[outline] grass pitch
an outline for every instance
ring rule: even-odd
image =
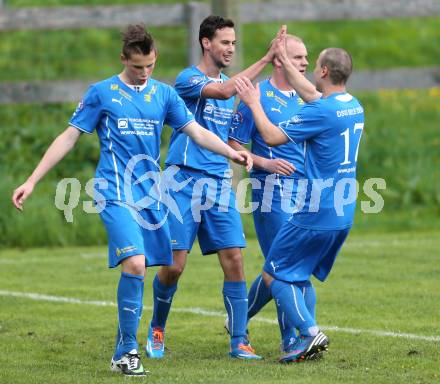
[[[283,366],[277,363],[279,334],[273,302],[250,324],[251,340],[258,353],[266,358],[261,362],[232,361],[227,357],[228,339],[223,331],[224,311],[221,293],[222,275],[216,256],[201,257],[197,246],[190,255],[188,265],[177,292],[167,327],[166,344],[168,351],[165,359],[158,361],[143,359],[144,364],[151,372],[150,376],[130,380],[154,383],[386,383],[439,383],[440,343],[440,265],[438,261],[439,233],[361,234],[354,232],[349,237],[327,282],[316,284],[318,295],[317,317],[319,323],[331,339],[330,350],[322,361]],[[48,248],[0,251],[0,383],[117,383],[128,380],[108,371],[116,327],[115,294],[119,271],[106,269],[106,248]],[[262,259],[257,242],[252,239],[244,253],[248,285],[261,268]],[[144,303],[146,307],[138,337],[143,342],[147,331],[146,322],[151,318],[151,282],[155,272],[152,268],[147,275]]]

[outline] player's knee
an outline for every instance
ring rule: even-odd
[[[145,275],[145,257],[142,255],[135,255],[137,256],[129,257],[122,262],[122,269],[124,272],[136,275]]]
[[[176,263],[171,266],[163,267],[159,272],[159,278],[161,282],[167,285],[171,285],[177,283],[184,270],[184,265],[183,265]]]
[[[243,261],[241,253],[238,249],[237,251],[230,251],[226,253],[223,253],[221,257],[221,261],[224,272],[227,279],[237,280],[241,280],[244,278],[243,265]]]
[[[174,264],[169,268],[169,272],[170,276],[171,276],[178,279],[182,274],[184,270],[184,266],[179,264]]]
[[[234,256],[230,257],[230,262],[233,268],[238,270],[239,269],[241,270],[243,266],[243,261],[242,256],[240,252],[238,252],[236,253],[232,255]]]

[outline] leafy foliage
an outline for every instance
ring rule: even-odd
[[[440,53],[440,45],[432,43],[440,39],[440,32],[437,27],[439,18],[426,18],[367,20],[322,21],[316,22],[286,22],[288,32],[302,38],[308,48],[310,66],[314,66],[319,53],[326,47],[342,47],[350,52],[354,59],[355,70],[364,69],[379,69],[399,67],[437,66]],[[262,23],[244,25],[244,53],[245,63],[248,65],[263,54],[265,48],[279,26],[279,23]]]
[[[9,31],[0,33],[0,81],[50,80],[63,79],[89,79],[94,80],[109,77],[122,69],[119,61],[120,43],[119,29],[81,29],[73,32],[69,30],[49,31]],[[414,19],[403,19],[363,21],[320,21],[318,29],[316,23],[306,22],[288,23],[288,31],[301,37],[308,47],[310,66],[312,68],[320,51],[329,46],[340,46],[345,48],[354,56],[355,69],[376,69],[397,67],[436,66],[440,55],[440,46],[431,42],[440,40],[440,33],[438,27],[438,18],[416,18]],[[187,29],[183,26],[177,27],[153,27],[149,29],[156,41],[159,55],[155,71],[155,77],[174,78],[187,63]],[[237,41],[243,48],[244,65],[249,65],[264,55],[266,48],[279,27],[279,23],[247,24],[243,26],[243,42]]]

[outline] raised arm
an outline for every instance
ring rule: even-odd
[[[228,99],[236,94],[235,83],[235,79],[242,77],[246,77],[253,80],[259,75],[266,65],[272,63],[277,48],[273,43],[269,48],[266,54],[259,60],[244,70],[233,76],[229,79],[223,83],[211,83],[207,85],[203,88],[202,95],[205,98],[224,99]],[[277,36],[280,34],[278,32]]]
[[[214,82],[207,85],[203,88],[202,95],[205,98],[224,99],[228,99],[236,94],[235,84],[235,80],[240,77],[245,76],[253,80],[257,77],[268,63],[272,62],[272,58],[269,58],[267,53],[266,56],[256,62],[246,69],[239,73],[235,75],[223,83],[216,83]]]
[[[282,175],[289,176],[296,170],[295,166],[289,162],[285,160],[280,158],[274,159],[269,159],[249,152],[252,158],[254,167],[262,169],[268,172]],[[230,138],[228,142],[229,146],[230,146],[237,151],[248,151],[240,143]]]
[[[303,75],[294,66],[289,59],[286,50],[286,34],[287,30],[285,25],[283,25],[280,30],[274,43],[276,56],[281,63],[287,80],[292,87],[294,88],[304,101],[309,102],[313,101],[321,97],[321,93],[317,91],[316,87]]]
[[[260,103],[259,89],[257,83],[257,89],[255,89],[250,80],[246,78],[240,78],[236,80],[236,86],[237,92],[240,98],[249,108],[252,112],[255,124],[264,141],[270,146],[275,146],[286,143],[289,139],[283,132],[283,131],[273,124],[267,117]]]
[[[253,163],[250,154],[246,151],[236,151],[224,142],[215,134],[199,125],[197,122],[194,121],[185,126],[182,131],[189,136],[199,145],[213,152],[217,153],[226,157],[237,163],[245,166],[248,171],[252,168]]]
[[[15,207],[20,210],[23,210],[23,204],[27,198],[31,195],[36,184],[60,161],[64,158],[69,151],[73,148],[81,134],[79,130],[70,126],[54,140],[47,150],[37,166],[25,183],[24,183],[15,190],[12,197],[12,201]]]

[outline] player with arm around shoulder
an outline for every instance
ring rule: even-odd
[[[239,103],[229,135],[229,145],[238,150],[245,150],[242,145],[250,143],[254,166],[250,174],[253,179],[252,202],[258,206],[253,212],[254,223],[257,236],[264,258],[266,258],[275,236],[283,224],[297,207],[297,191],[304,178],[304,146],[290,141],[280,146],[270,147],[266,144],[256,128],[251,111],[244,102]],[[297,112],[304,103],[296,91],[288,81],[281,62],[275,58],[272,64],[274,68],[270,77],[258,83],[260,94],[260,102],[267,117],[275,126],[286,122]],[[260,311],[272,298],[269,290],[262,281],[261,273],[253,282],[249,291],[248,300],[248,321]],[[308,65],[306,47],[301,39],[292,35],[286,35],[286,54],[290,62],[303,77]],[[314,288],[311,284],[303,289],[303,294],[309,307],[310,312],[314,314],[315,296]],[[312,84],[306,95],[308,101],[319,98],[320,94]]]
[[[159,174],[160,137],[163,125],[167,124],[177,131],[185,132],[196,142],[237,162],[251,166],[252,162],[247,153],[238,153],[221,141],[218,137],[195,122],[192,114],[172,87],[151,78],[157,55],[153,39],[143,25],[130,25],[122,34],[123,43],[121,57],[123,68],[121,73],[110,78],[91,85],[69,122],[69,127],[54,140],[27,181],[13,192],[12,200],[17,209],[22,210],[24,202],[31,194],[36,184],[74,147],[82,133],[91,134],[96,131],[101,146],[100,159],[96,169],[95,184],[106,187],[95,191],[95,202],[108,234],[109,246],[108,260],[111,268],[121,265],[121,273],[117,290],[118,322],[115,350],[111,360],[111,370],[129,376],[144,376],[147,372],[143,367],[138,352],[138,345],[136,337],[143,306],[144,277],[147,266],[172,264],[171,241],[163,205],[156,192],[156,179],[143,176]]]
[[[321,98],[305,105],[290,121],[279,127],[274,126],[266,117],[258,99],[258,93],[247,79],[237,80],[237,87],[240,97],[251,109],[259,131],[266,142],[270,145],[279,145],[289,140],[306,143],[307,148],[305,154],[305,173],[308,183],[303,210],[290,218],[282,227],[275,238],[263,268],[263,278],[277,304],[278,317],[285,321],[279,326],[285,329],[283,344],[284,353],[279,362],[297,362],[313,358],[318,353],[326,350],[329,342],[327,336],[320,331],[314,318],[307,308],[301,293],[302,287],[309,282],[312,275],[321,281],[325,280],[330,272],[337,255],[353,223],[356,192],[356,167],[359,144],[364,124],[363,108],[357,100],[346,91],[345,84],[352,70],[352,59],[345,50],[338,48],[327,48],[319,54],[313,74],[317,89],[323,93]],[[285,68],[289,65],[281,52],[279,57]],[[295,340],[296,329],[300,336]]]

